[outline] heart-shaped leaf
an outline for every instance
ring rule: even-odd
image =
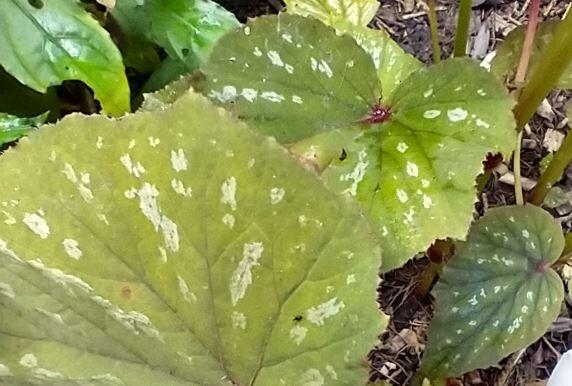
[[[83,81],[94,90],[95,96],[101,103],[104,112],[114,115],[121,115],[130,110],[129,89],[121,56],[109,35],[76,1],[62,0],[38,1],[16,0],[0,1],[0,54],[0,63],[7,71],[21,82],[39,92],[45,92],[47,87],[60,84],[64,80],[74,79]]]
[[[34,128],[39,126],[45,122],[49,112],[48,112],[36,117],[19,117],[4,113],[0,113],[0,145],[17,140]]]
[[[498,50],[496,55],[491,64],[491,71],[500,78],[503,79],[515,71],[519,61],[525,36],[526,30],[525,26],[520,26],[510,32]],[[529,75],[533,72],[534,68],[541,57],[541,51],[552,39],[556,30],[561,21],[547,21],[539,23],[531,53]],[[558,82],[556,87],[563,89],[572,89],[572,64],[567,69]]]
[[[491,210],[472,227],[467,242],[459,246],[457,255],[446,266],[441,277],[434,290],[437,308],[429,329],[428,346],[423,358],[421,373],[431,379],[457,376],[474,369],[491,366],[509,354],[526,347],[544,334],[559,313],[563,296],[563,287],[560,276],[549,266],[559,257],[564,245],[562,230],[550,215],[538,207],[528,206],[524,207],[503,207]]]
[[[334,26],[346,23],[359,26],[366,26],[374,17],[379,6],[379,2],[375,0],[339,0],[334,2],[326,0],[285,0],[288,12],[304,16],[311,16],[320,20],[329,25]]]
[[[0,349],[0,375],[2,383],[48,385],[60,384],[191,385],[270,385],[361,384],[367,377],[363,359],[384,324],[375,304],[379,249],[366,220],[354,208],[341,202],[308,172],[298,166],[274,140],[263,138],[195,94],[187,94],[166,111],[142,112],[118,120],[75,115],[31,135],[0,158],[0,217]]]
[[[284,15],[250,22],[245,28],[222,38],[204,67],[206,79],[204,92],[217,102],[225,105],[262,132],[275,136],[303,161],[319,172],[331,190],[357,198],[375,224],[384,241],[384,270],[397,267],[437,238],[448,237],[464,238],[472,218],[475,195],[474,180],[482,169],[481,163],[488,152],[511,152],[514,142],[514,120],[511,110],[513,102],[493,77],[473,62],[465,59],[450,60],[429,69],[420,69],[403,81],[399,71],[395,72],[384,57],[368,56],[348,36],[342,36],[314,20]],[[380,93],[371,58],[379,62],[384,86],[394,90],[390,95],[385,94],[377,110],[372,110]],[[391,114],[382,125],[354,125],[350,123],[372,121],[372,112],[380,110]],[[391,50],[380,49],[378,53],[390,55]]]

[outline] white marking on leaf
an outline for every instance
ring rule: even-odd
[[[258,91],[250,88],[244,88],[241,93],[242,96],[248,101],[252,103],[256,98],[258,95]]]
[[[77,177],[73,168],[69,163],[65,163],[64,168],[62,171],[62,173],[66,176],[68,180],[74,183],[78,182],[77,181]]]
[[[522,236],[527,239],[530,237],[530,234],[528,230],[522,230]]]
[[[293,43],[292,36],[292,35],[284,33],[284,34],[281,35],[282,39],[290,43]]]
[[[276,103],[280,103],[285,100],[284,96],[273,91],[269,91],[271,92],[263,92],[260,97],[271,102]]]
[[[303,374],[300,380],[301,382],[301,386],[323,386],[325,381],[324,377],[322,375],[319,370],[312,368],[303,373]]]
[[[441,115],[441,111],[437,110],[428,110],[424,112],[423,117],[427,119],[432,119],[436,118]]]
[[[171,153],[171,159],[170,157],[172,167],[176,172],[180,172],[188,169],[188,161],[183,150],[179,148],[177,151],[172,150]]]
[[[275,187],[270,190],[270,201],[272,205],[275,205],[281,202],[285,195],[285,190],[282,188],[280,188]]]
[[[2,210],[2,213],[5,215],[6,219],[4,222],[4,224],[8,225],[12,225],[16,224],[17,221],[9,212]]]
[[[166,247],[172,251],[175,252],[179,250],[179,236],[176,223],[175,223],[161,212],[157,200],[159,193],[155,186],[148,183],[144,183],[141,189],[136,192],[140,199],[140,204],[139,206],[143,215],[151,222],[156,232],[162,231],[164,242]]]
[[[103,146],[103,138],[100,136],[98,136],[96,143],[96,147],[97,149],[101,149]]]
[[[83,253],[79,247],[79,243],[75,240],[71,239],[64,239],[62,243],[67,254],[67,255],[76,260],[79,260]]]
[[[234,329],[239,328],[245,330],[247,325],[247,321],[246,317],[243,313],[235,311],[231,314],[232,325]]]
[[[295,345],[300,345],[305,338],[307,334],[308,330],[307,328],[302,326],[297,325],[293,327],[292,327],[289,332],[289,337],[297,344]]]
[[[432,88],[427,90],[423,93],[424,98],[426,98],[430,97],[433,93],[433,89]]]
[[[395,149],[401,153],[405,153],[409,147],[408,146],[406,143],[402,142],[400,142]]]
[[[31,267],[37,270],[45,277],[51,280],[67,289],[73,295],[73,289],[77,289],[85,292],[89,292],[93,291],[92,287],[81,279],[75,276],[65,273],[59,269],[46,267],[40,259],[36,259],[28,262]]]
[[[485,128],[490,128],[490,124],[478,118],[477,117],[476,122],[477,126]]]
[[[232,229],[234,227],[235,223],[235,218],[232,214],[226,213],[222,218],[222,222],[227,226]]]
[[[303,102],[302,98],[301,97],[297,95],[293,95],[292,98],[292,102],[299,104],[302,104]]]
[[[261,242],[252,242],[250,243],[245,243],[243,247],[243,257],[231,277],[230,286],[229,285],[232,304],[235,306],[239,300],[245,296],[247,288],[252,284],[252,269],[260,264],[260,260],[264,250],[263,243]]]
[[[28,228],[42,239],[46,239],[50,233],[50,228],[47,222],[44,218],[39,215],[35,213],[25,213],[23,218],[23,222],[28,226]]]
[[[261,57],[263,54],[261,50],[256,46],[254,49],[253,54],[258,57]]]
[[[155,147],[159,145],[161,141],[160,140],[159,138],[154,138],[156,137],[149,136],[148,138],[149,144],[151,147]]]
[[[356,282],[356,279],[354,274],[349,274],[348,276],[347,274],[346,280],[346,284],[348,285]]]
[[[187,302],[192,303],[196,302],[197,299],[195,294],[191,292],[186,282],[181,276],[177,275],[177,279],[180,293],[184,296],[183,297]]]
[[[172,179],[171,184],[171,186],[176,193],[186,197],[192,197],[192,189],[189,187],[185,187],[183,182],[177,179]]]
[[[418,177],[419,173],[419,169],[417,165],[416,164],[409,161],[408,160],[406,167],[406,171],[409,176],[414,177]]]
[[[461,121],[466,119],[468,115],[468,113],[469,112],[459,107],[451,110],[448,110],[447,114],[450,121],[452,122],[456,122]]]
[[[353,180],[351,186],[343,191],[342,194],[348,194],[348,193],[352,196],[356,196],[359,183],[363,180],[366,170],[369,165],[369,161],[366,161],[367,157],[367,152],[363,148],[358,154],[358,161],[355,167],[350,173],[340,176],[340,181],[348,181]]]
[[[138,178],[144,173],[147,171],[145,169],[139,162],[135,163],[133,162],[129,154],[124,154],[124,155],[120,157],[120,160],[129,173]]]
[[[267,56],[270,60],[272,64],[279,67],[283,67],[284,65],[284,63],[281,58],[279,53],[275,51],[271,50],[272,51],[268,51]]]
[[[423,195],[423,204],[424,208],[429,209],[432,205],[433,207],[433,202],[431,198],[432,197],[426,196],[428,195]]]
[[[39,364],[35,355],[31,353],[26,353],[20,358],[19,363],[21,366],[31,368],[35,367]]]
[[[400,202],[405,203],[409,200],[407,193],[403,190],[401,189],[397,189],[396,194],[397,192],[397,196]]]
[[[339,313],[345,306],[344,302],[339,300],[335,297],[319,305],[311,308],[306,311],[307,319],[311,322],[319,326],[324,326],[325,320]]]
[[[236,200],[237,183],[236,178],[233,176],[227,179],[221,186],[221,198],[220,202],[223,204],[228,204],[234,212],[237,208],[237,198]]]

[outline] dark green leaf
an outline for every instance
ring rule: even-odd
[[[57,85],[65,80],[74,79],[83,81],[92,88],[104,111],[112,115],[121,115],[130,109],[129,90],[120,53],[105,30],[85,11],[75,1],[65,0],[54,0],[44,1],[42,7],[36,7],[26,0],[5,0],[0,3],[0,63],[9,73],[28,86],[40,92],[45,92],[48,86]]]
[[[432,379],[458,376],[473,369],[491,366],[509,354],[526,347],[544,334],[559,313],[563,296],[563,286],[560,277],[549,265],[557,260],[565,245],[561,228],[548,213],[535,206],[493,208],[473,226],[466,243],[458,247],[458,253],[445,268],[441,277],[434,290],[437,308],[429,329],[428,344],[422,363],[422,374]]]

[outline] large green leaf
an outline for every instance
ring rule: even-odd
[[[503,79],[516,70],[520,58],[526,31],[526,26],[521,26],[510,32],[498,50],[496,55],[491,65],[491,71],[496,75]],[[536,64],[541,58],[540,54],[543,48],[552,40],[554,34],[561,21],[546,21],[539,23],[531,53],[529,74],[531,74]],[[560,79],[556,86],[557,88],[568,89],[572,89],[572,65],[570,65]]]
[[[521,207],[503,207],[491,210],[473,226],[466,243],[458,247],[458,253],[445,268],[441,277],[434,290],[437,308],[429,330],[428,346],[423,358],[421,373],[432,379],[458,376],[473,369],[491,366],[509,354],[526,347],[544,334],[559,313],[563,296],[563,287],[560,277],[549,265],[559,258],[565,243],[561,228],[548,213],[535,206]]]
[[[31,130],[39,126],[45,122],[49,112],[36,117],[19,117],[5,113],[0,113],[0,145],[2,145],[16,140],[27,134]]]
[[[379,6],[378,0],[336,0],[332,1],[328,0],[285,0],[288,12],[304,16],[311,16],[323,21],[329,25],[335,26],[342,23],[348,23],[359,26],[366,26],[374,16]]]
[[[473,182],[482,169],[482,161],[488,152],[510,153],[514,144],[514,120],[511,110],[513,102],[493,77],[469,59],[453,59],[428,69],[421,69],[404,79],[382,55],[377,58],[384,85],[394,92],[384,95],[381,104],[391,111],[391,119],[380,125],[355,125],[372,111],[371,106],[378,102],[379,84],[371,58],[348,36],[338,36],[335,31],[314,20],[289,15],[254,20],[243,29],[223,38],[203,67],[206,79],[204,92],[217,102],[224,105],[262,132],[272,135],[285,144],[306,164],[318,171],[332,190],[358,199],[375,224],[384,241],[384,269],[398,266],[437,238],[448,237],[464,238],[471,222],[476,193]],[[381,49],[378,53],[389,55],[390,51]]]
[[[4,0],[0,4],[0,65],[21,82],[40,92],[45,92],[47,87],[60,84],[63,80],[74,79],[81,80],[92,88],[104,111],[112,115],[121,115],[130,110],[129,89],[120,53],[105,30],[85,11],[73,0],[56,0],[31,2],[24,0]]]
[[[366,221],[351,207],[341,202],[306,171],[298,166],[277,143],[254,133],[200,96],[189,93],[164,112],[141,112],[118,121],[97,117],[71,116],[30,136],[0,159],[0,215],[5,218],[0,223],[0,375],[3,384],[68,385],[73,384],[178,385],[273,385],[358,385],[367,379],[364,357],[385,322],[377,310],[375,298],[380,252]]]
[[[203,91],[219,104],[230,106],[244,119],[261,131],[275,136],[280,142],[289,143],[314,134],[331,130],[333,126],[351,126],[364,117],[380,96],[378,81],[372,59],[348,36],[337,36],[333,29],[316,20],[287,14],[257,18],[242,29],[231,32],[222,38],[203,67],[207,79]]]

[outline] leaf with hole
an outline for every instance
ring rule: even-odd
[[[114,115],[121,115],[130,110],[129,89],[121,56],[109,35],[95,20],[74,1],[64,0],[37,1],[15,0],[0,1],[0,64],[8,72],[24,84],[39,92],[45,92],[49,86],[58,85],[63,81],[72,79],[84,81],[94,92],[96,99],[100,101],[104,112]]]
[[[431,379],[454,377],[477,368],[484,368],[495,364],[508,355],[528,346],[544,334],[559,313],[563,297],[563,287],[560,276],[549,266],[559,258],[565,243],[561,228],[548,213],[535,206],[505,207],[492,209],[473,225],[466,243],[457,246],[458,253],[446,266],[433,292],[437,303],[437,308],[429,328],[427,349],[423,358],[421,373]]]
[[[525,26],[520,26],[510,32],[498,50],[496,55],[491,64],[491,71],[496,75],[503,80],[508,76],[514,75],[519,61],[525,36],[526,30]],[[538,24],[537,30],[533,46],[532,47],[528,74],[532,73],[537,63],[540,59],[541,50],[551,41],[556,30],[561,21],[546,21]],[[566,89],[572,88],[572,65],[570,65],[564,73],[556,85],[557,88]]]
[[[344,203],[326,189],[313,175],[302,168],[272,139],[264,138],[196,94],[186,94],[167,110],[132,114],[120,120],[74,115],[36,132],[0,158],[0,218],[0,377],[5,384],[174,385],[269,385],[358,384],[366,382],[367,372],[364,358],[387,321],[377,310],[375,299],[380,250],[368,223],[354,206]]]
[[[391,75],[395,78],[393,93],[381,96],[376,68],[371,59],[349,36],[340,36],[332,29],[315,20],[289,15],[252,20],[242,31],[235,31],[222,38],[203,68],[206,80],[202,86],[204,93],[217,103],[224,105],[261,132],[274,136],[300,158],[302,162],[318,172],[331,190],[358,200],[374,223],[383,240],[385,269],[397,267],[437,238],[451,237],[464,238],[471,221],[475,199],[475,179],[482,169],[482,162],[488,152],[510,153],[514,145],[514,119],[511,111],[513,104],[508,95],[491,75],[470,60],[452,59],[427,69],[420,69],[402,81],[398,73],[390,71],[384,66],[385,80],[389,85]]]

